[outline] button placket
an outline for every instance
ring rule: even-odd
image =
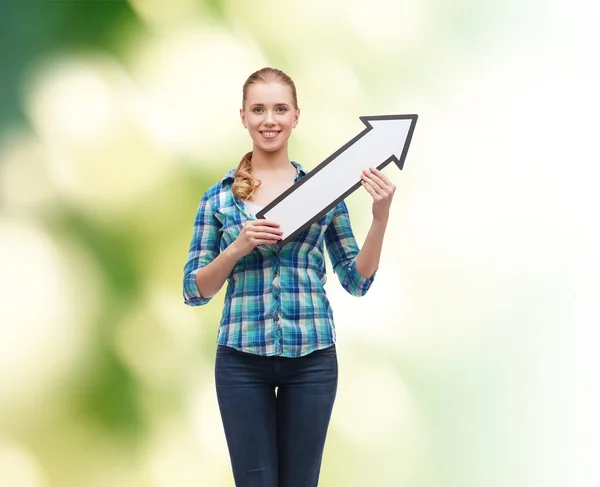
[[[274,302],[273,313],[274,324],[273,331],[274,346],[276,355],[281,355],[283,351],[282,339],[283,341],[281,322],[281,301],[280,297],[281,291],[280,270],[279,251],[279,247],[274,258],[273,269],[272,290]]]

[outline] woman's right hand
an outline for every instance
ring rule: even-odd
[[[283,232],[279,229],[280,225],[273,221],[261,219],[255,220],[248,220],[244,225],[240,233],[231,246],[240,259],[250,253],[256,246],[263,244],[274,244],[281,240]]]

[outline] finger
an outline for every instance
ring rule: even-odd
[[[388,196],[394,193],[396,188],[394,184],[382,173],[374,168],[370,168],[370,170],[365,176],[365,178],[369,179],[373,182],[372,186],[383,196]]]
[[[361,182],[362,185],[373,198],[379,197],[379,195],[373,188],[369,183],[369,182],[363,179]]]
[[[362,181],[376,194],[380,195],[384,195],[385,193],[383,189],[373,180],[374,179],[363,174],[363,176]]]
[[[363,170],[363,176],[369,180],[372,181],[374,187],[383,189],[386,187],[386,183],[376,174],[372,172],[373,168],[370,168],[370,170]]]
[[[254,232],[250,235],[252,239],[271,240],[279,240],[283,238],[281,234],[275,234],[264,232]]]
[[[275,236],[280,235],[284,232],[281,230],[276,228],[263,226],[255,226],[249,229],[253,234],[267,234],[270,236]]]
[[[258,219],[256,220],[247,220],[244,225],[254,229],[259,228],[267,228],[273,230],[278,230],[280,226],[280,225],[274,222],[265,220]]]
[[[252,220],[248,222],[253,225],[263,225],[271,227],[278,227],[281,225],[275,221],[263,219],[259,219],[257,220]]]
[[[382,172],[375,168],[371,168],[371,172],[377,176],[388,186],[394,186],[394,185],[385,174],[382,173]]]

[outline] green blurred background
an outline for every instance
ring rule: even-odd
[[[574,375],[574,328],[597,308],[595,227],[583,209],[592,207],[597,168],[588,148],[597,126],[595,68],[598,7],[591,2],[471,0],[304,0],[248,2],[237,0],[172,0],[1,2],[0,12],[0,486],[4,487],[233,487],[213,384],[213,364],[222,293],[203,308],[187,308],[181,298],[181,279],[197,204],[203,192],[238,162],[251,144],[238,119],[242,84],[250,73],[268,64],[283,69],[296,81],[302,115],[290,147],[291,156],[309,170],[363,129],[358,116],[417,112],[420,117],[403,172],[389,165],[385,172],[398,186],[378,277],[369,294],[359,299],[346,296],[331,272],[327,287],[338,326],[340,384],[322,469],[321,486],[493,487],[572,486],[577,480],[575,461],[587,454],[590,472],[596,460],[588,422],[580,431],[588,443],[574,454],[575,386],[588,387]],[[364,240],[370,219],[369,195],[359,191],[347,199],[358,240]],[[581,341],[598,336],[586,330]]]

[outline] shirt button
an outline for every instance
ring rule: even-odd
[[[274,273],[275,278],[277,275],[278,277],[278,273],[276,270]]]
[[[275,317],[275,321],[278,322],[279,322],[280,318],[278,315],[276,316]]]
[[[278,297],[280,296],[276,295],[273,297],[277,300],[280,298]]]

